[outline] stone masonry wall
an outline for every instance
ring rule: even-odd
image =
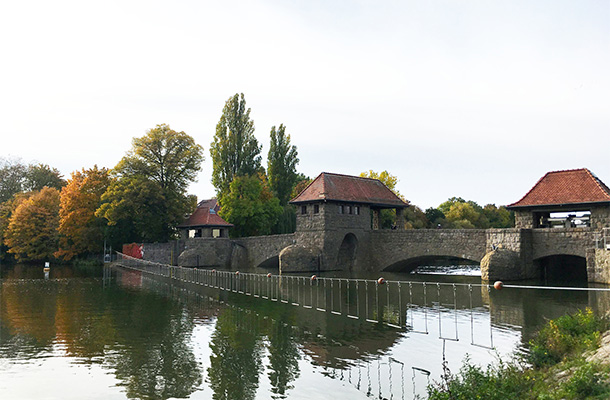
[[[595,243],[591,228],[550,228],[546,229],[536,229],[532,230],[532,245],[533,251],[532,258],[533,260],[552,255],[570,255],[586,257],[586,249],[594,247]]]
[[[184,241],[180,240],[176,241],[172,241],[165,243],[143,243],[143,259],[148,261],[160,263],[164,264],[177,265],[178,258],[180,254],[184,249]]]
[[[233,239],[233,242],[247,249],[248,266],[244,266],[243,268],[254,268],[271,258],[278,256],[284,248],[294,244],[296,240],[295,234],[285,234],[281,235],[275,235],[252,237]]]
[[[479,262],[486,253],[487,238],[485,230],[475,229],[452,230],[434,229],[419,229],[417,230],[391,231],[372,231],[371,236],[371,262],[376,270],[382,270],[398,262],[414,258],[429,256],[445,256],[456,257]]]
[[[610,250],[592,248],[587,251],[587,274],[589,282],[604,283],[610,284]]]

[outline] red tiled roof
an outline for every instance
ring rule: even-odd
[[[610,202],[610,189],[590,171],[585,168],[581,169],[567,170],[549,172],[539,180],[531,190],[520,200],[507,207],[522,207],[548,205],[579,204],[587,203]]]
[[[199,203],[197,208],[179,227],[185,228],[188,227],[201,227],[205,226],[214,227],[222,227],[224,226],[229,227],[234,226],[227,222],[217,214],[219,207],[216,199],[212,199],[208,200],[205,200]]]
[[[339,201],[369,204],[384,207],[407,207],[408,205],[397,196],[380,181],[375,179],[328,173],[321,173],[316,179],[295,198],[290,203],[300,203],[316,201]]]

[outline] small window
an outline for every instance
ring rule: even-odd
[[[354,213],[355,215],[359,215],[360,214],[359,211],[359,206],[354,206]]]
[[[212,236],[213,238],[217,238],[221,236],[221,232],[220,229],[212,229]]]
[[[348,214],[352,214],[353,212],[352,206],[348,206],[347,208],[348,210]]]
[[[313,209],[314,214],[318,214],[319,212],[319,205],[317,204],[314,205],[314,211]]]
[[[341,205],[339,207],[339,214],[344,214],[344,207],[345,206]]]
[[[308,206],[304,205],[302,206],[301,207],[301,213],[302,215],[307,214],[307,207]]]

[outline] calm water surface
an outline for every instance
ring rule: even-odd
[[[475,363],[484,365],[521,349],[537,328],[546,320],[580,308],[589,307],[600,313],[609,309],[610,300],[607,293],[511,289],[492,291],[476,286],[437,286],[436,283],[479,284],[480,280],[474,269],[462,268],[462,272],[475,276],[445,275],[457,269],[427,269],[425,274],[386,274],[385,279],[415,282],[402,285],[402,303],[412,303],[405,309],[386,307],[381,313],[402,313],[408,325],[400,329],[345,316],[345,307],[356,304],[364,294],[353,290],[337,302],[342,302],[343,315],[326,312],[178,282],[117,268],[57,267],[45,276],[41,267],[3,266],[0,272],[0,399],[165,399],[169,398],[220,399],[410,399],[425,394],[426,385],[439,380],[443,359],[455,373],[467,355]],[[420,282],[429,282],[425,297]]]

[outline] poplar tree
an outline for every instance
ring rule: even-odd
[[[229,186],[235,177],[244,176],[251,176],[260,171],[261,165],[261,147],[254,135],[254,124],[250,117],[250,109],[246,107],[245,99],[243,94],[236,94],[227,100],[223,109],[221,117],[217,125],[214,139],[210,146],[210,152],[213,164],[212,182],[220,199],[229,191]]]
[[[292,190],[296,183],[297,179],[296,165],[298,164],[299,160],[297,156],[298,154],[296,146],[292,145],[290,135],[286,135],[284,125],[280,124],[278,130],[274,125],[271,129],[270,136],[270,148],[268,154],[268,164],[267,173],[270,187],[274,195],[280,200],[280,204],[284,206],[289,202]]]

